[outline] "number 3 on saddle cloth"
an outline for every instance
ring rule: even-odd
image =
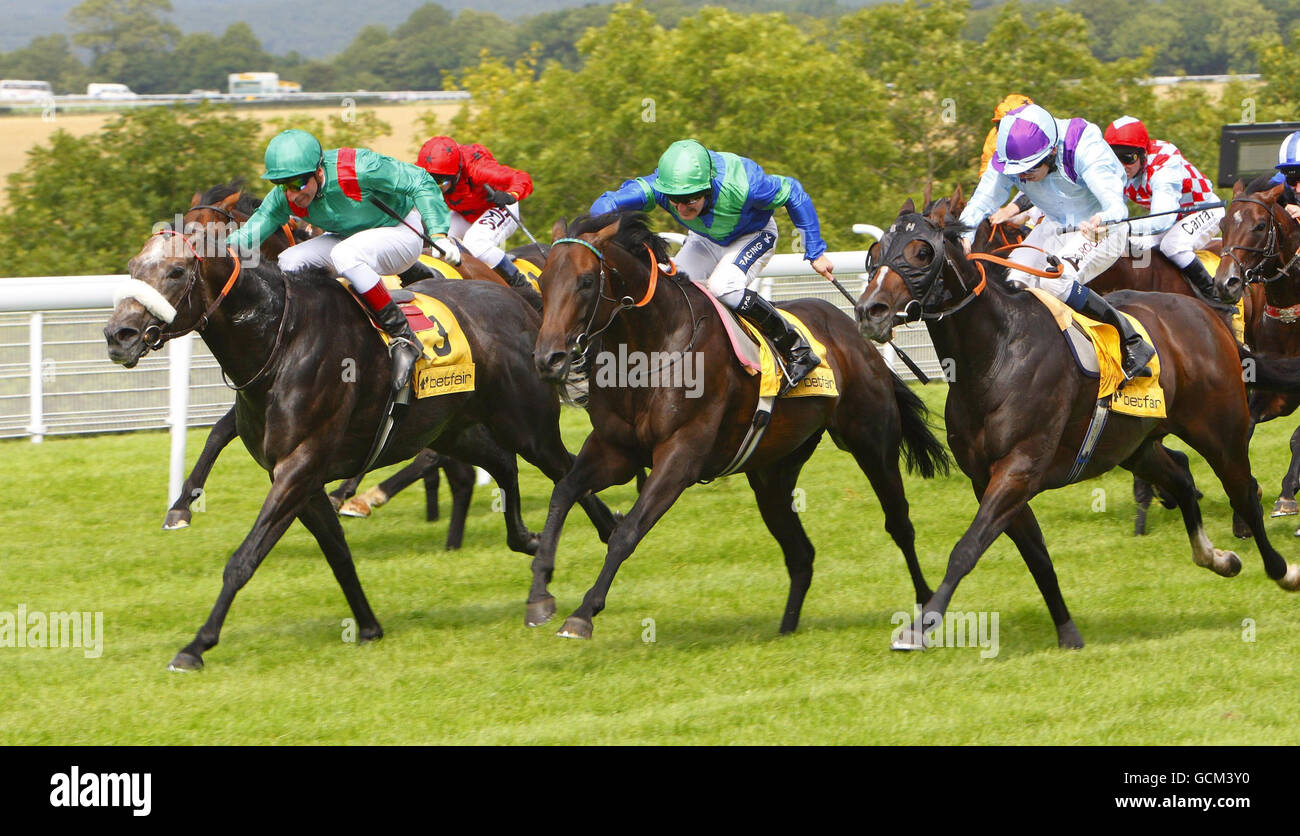
[[[412,329],[423,345],[423,354],[417,361],[412,374],[412,386],[417,399],[458,392],[475,391],[475,366],[468,341],[455,316],[445,304],[430,296],[399,289],[392,289],[393,298],[405,315]],[[386,346],[392,339],[367,316]],[[357,298],[357,303],[365,309],[365,303]]]

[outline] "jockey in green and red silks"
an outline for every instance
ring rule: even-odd
[[[400,309],[392,301],[380,277],[408,270],[417,260],[424,246],[421,230],[434,240],[446,260],[459,264],[458,246],[448,237],[449,212],[436,181],[419,167],[363,148],[341,148],[326,152],[311,133],[290,129],[272,138],[266,149],[264,178],[275,185],[254,214],[226,243],[241,256],[255,252],[264,240],[293,216],[304,219],[327,232],[284,250],[277,261],[284,272],[312,267],[328,269],[345,278],[368,305],[377,323],[393,338],[393,388],[403,389],[422,350]],[[368,200],[377,197],[405,220],[394,219]]]
[[[679,140],[665,151],[654,174],[625,181],[619,189],[603,193],[589,208],[592,215],[631,210],[648,211],[657,203],[687,229],[687,239],[676,258],[679,269],[705,285],[722,303],[755,321],[784,355],[792,387],[821,362],[797,331],[788,325],[767,300],[747,288],[771,258],[778,237],[774,211],[784,205],[795,227],[802,233],[806,259],[817,272],[830,279],[833,275],[815,208],[799,181],[791,177],[767,174],[755,161],[732,153],[710,151],[697,140]]]

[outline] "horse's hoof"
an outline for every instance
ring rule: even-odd
[[[368,518],[371,514],[372,510],[369,504],[358,497],[353,497],[345,502],[339,507],[338,512],[339,516],[344,516],[358,518]]]
[[[535,556],[540,547],[540,535],[531,533],[526,541],[522,551],[529,556]]]
[[[1287,499],[1279,497],[1272,509],[1270,516],[1275,517],[1294,515],[1300,512],[1300,506],[1295,499]]]
[[[204,665],[202,659],[198,656],[181,650],[168,665],[168,671],[173,672],[197,672],[202,670]]]
[[[332,493],[328,495],[329,502],[337,513],[344,501],[342,497]]]
[[[592,621],[574,616],[570,616],[566,620],[562,628],[555,634],[559,637],[578,639],[589,639],[592,637],[593,627]]]
[[[1288,566],[1286,574],[1276,582],[1285,590],[1294,592],[1300,590],[1300,565],[1292,564]]]
[[[1215,548],[1212,569],[1218,574],[1224,577],[1233,577],[1240,573],[1242,566],[1242,562],[1238,555],[1233,552]]]
[[[163,526],[163,530],[177,530],[189,527],[191,520],[191,512],[187,509],[182,510],[178,509],[173,509],[168,511]]]
[[[382,639],[384,634],[382,629],[377,623],[374,627],[364,628],[359,632],[358,641],[362,644],[374,642]]]
[[[1084,642],[1080,633],[1074,623],[1072,619],[1058,627],[1058,647],[1064,649],[1080,649],[1084,647]]]
[[[925,650],[928,645],[927,641],[921,633],[910,628],[902,631],[891,643],[891,650],[900,651],[916,651]]]
[[[527,627],[536,627],[548,622],[554,617],[556,610],[556,601],[551,595],[543,599],[527,603],[525,622]]]
[[[1243,540],[1248,540],[1252,538],[1253,534],[1249,526],[1245,521],[1234,515],[1233,526],[1233,535],[1237,538]]]

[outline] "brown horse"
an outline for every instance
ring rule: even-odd
[[[1236,299],[1247,293],[1247,298],[1262,296],[1261,317],[1250,343],[1253,349],[1283,356],[1300,356],[1300,325],[1296,325],[1300,306],[1300,224],[1278,203],[1284,189],[1281,184],[1274,186],[1265,175],[1247,186],[1240,181],[1234,185],[1233,196],[1222,224],[1224,254],[1215,277],[1216,289],[1225,298]],[[1250,392],[1250,407],[1253,420],[1258,423],[1292,414],[1300,404],[1300,390],[1272,391],[1259,387]],[[1290,441],[1292,456],[1272,512],[1273,517],[1297,514],[1296,490],[1300,485],[1300,428],[1296,429]]]
[[[557,606],[548,589],[563,521],[575,500],[591,491],[629,481],[643,466],[652,468],[636,501],[611,536],[602,572],[558,635],[588,639],[620,564],[688,486],[722,475],[733,464],[759,404],[759,382],[734,361],[724,327],[701,288],[682,276],[658,279],[657,263],[669,261],[662,240],[651,232],[642,213],[613,214],[578,219],[567,231],[560,224],[542,275],[544,314],[533,357],[538,371],[549,380],[562,380],[578,354],[593,358],[596,365],[617,355],[662,358],[663,373],[640,385],[633,374],[613,381],[594,374],[588,400],[592,429],[570,474],[556,485],[534,567],[526,619],[533,626],[552,617]],[[838,397],[803,397],[777,401],[760,444],[743,466],[765,523],[782,548],[791,583],[780,632],[794,631],[811,578],[814,552],[790,500],[800,471],[825,432],[857,461],[881,501],[887,530],[905,556],[918,603],[931,597],[914,550],[914,535],[897,460],[903,448],[909,467],[928,477],[948,466],[946,451],[929,430],[923,404],[857,334],[851,319],[824,300],[804,299],[781,305],[798,316],[824,345],[839,391]],[[684,373],[673,376],[668,367],[692,363],[700,372],[693,388]]]
[[[219,596],[206,622],[169,665],[174,670],[199,670],[204,653],[216,644],[234,598],[296,517],[315,535],[356,618],[362,642],[379,638],[383,632],[363,593],[339,520],[325,493],[324,484],[362,471],[389,396],[389,357],[361,305],[326,271],[308,270],[285,275],[270,263],[241,265],[235,258],[203,252],[213,247],[212,231],[185,217],[186,231],[155,234],[129,263],[132,295],[119,302],[105,329],[109,358],[132,368],[144,353],[179,335],[197,329],[227,375],[239,385],[235,408],[237,429],[251,455],[271,476],[271,489],[249,534],[228,560]],[[533,554],[538,542],[520,518],[516,455],[521,455],[556,482],[567,473],[574,459],[563,446],[558,427],[559,405],[554,390],[538,379],[531,369],[531,351],[539,322],[537,314],[513,291],[485,281],[430,281],[415,287],[447,304],[458,319],[475,359],[475,390],[412,400],[376,467],[407,460],[428,446],[489,470],[503,491],[508,543],[513,550]],[[615,519],[600,500],[589,493],[580,500],[603,539],[613,530]]]
[[[959,186],[948,207],[926,216],[916,214],[909,199],[881,243],[880,267],[855,307],[863,335],[886,342],[901,318],[923,317],[939,353],[957,362],[946,405],[948,443],[980,502],[977,515],[950,555],[944,579],[912,625],[895,639],[895,649],[920,649],[945,612],[959,583],[998,536],[1005,532],[1018,547],[1048,606],[1062,647],[1081,648],[1083,641],[1068,612],[1039,525],[1028,503],[1037,493],[1069,483],[1097,401],[1098,381],[1079,371],[1050,312],[1033,295],[996,280],[984,280],[962,249],[958,216],[964,205]],[[1120,465],[1164,488],[1177,498],[1191,542],[1194,562],[1229,577],[1242,568],[1238,555],[1214,548],[1204,531],[1193,483],[1159,442],[1167,433],[1179,436],[1204,456],[1221,480],[1233,506],[1249,522],[1269,577],[1288,590],[1300,589],[1300,566],[1287,564],[1268,542],[1246,450],[1250,423],[1236,344],[1229,329],[1203,304],[1181,295],[1120,293],[1108,300],[1142,320],[1158,350],[1169,417],[1161,419],[1112,414],[1090,459],[1077,475],[1088,479]],[[1035,393],[1034,409],[1023,409],[1024,393]]]

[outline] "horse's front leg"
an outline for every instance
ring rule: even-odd
[[[574,504],[609,486],[628,481],[638,470],[637,464],[623,451],[606,443],[593,433],[586,440],[580,452],[565,475],[557,481],[550,500],[547,519],[537,552],[532,562],[532,583],[527,601],[525,622],[528,627],[538,626],[550,620],[556,611],[556,603],[548,588],[553,575],[558,541],[565,521]]]
[[[605,608],[608,591],[621,564],[632,552],[640,541],[687,487],[697,482],[700,477],[705,452],[711,448],[712,437],[691,440],[680,433],[656,451],[651,471],[640,494],[627,515],[618,525],[610,536],[605,562],[595,583],[587,592],[582,603],[567,619],[557,635],[569,638],[591,638],[594,617]]]
[[[892,650],[919,650],[926,646],[925,634],[938,627],[958,584],[974,567],[979,559],[997,537],[1003,533],[1012,519],[1019,514],[1036,491],[1039,481],[1034,475],[1037,470],[1029,456],[1014,453],[993,464],[988,485],[982,494],[977,514],[950,554],[945,576],[912,625],[901,630],[891,643]]]
[[[191,505],[201,494],[215,462],[220,453],[237,435],[235,410],[233,406],[211,429],[197,462],[182,486],[180,493],[166,515],[163,530],[174,530],[188,527],[191,521]]]
[[[221,628],[236,594],[246,584],[275,543],[281,538],[312,492],[321,487],[318,457],[306,448],[300,447],[275,466],[272,476],[272,486],[251,531],[229,559],[224,570],[222,587],[211,613],[193,641],[180,651],[168,666],[174,671],[200,670],[203,665],[202,655],[218,643]]]

